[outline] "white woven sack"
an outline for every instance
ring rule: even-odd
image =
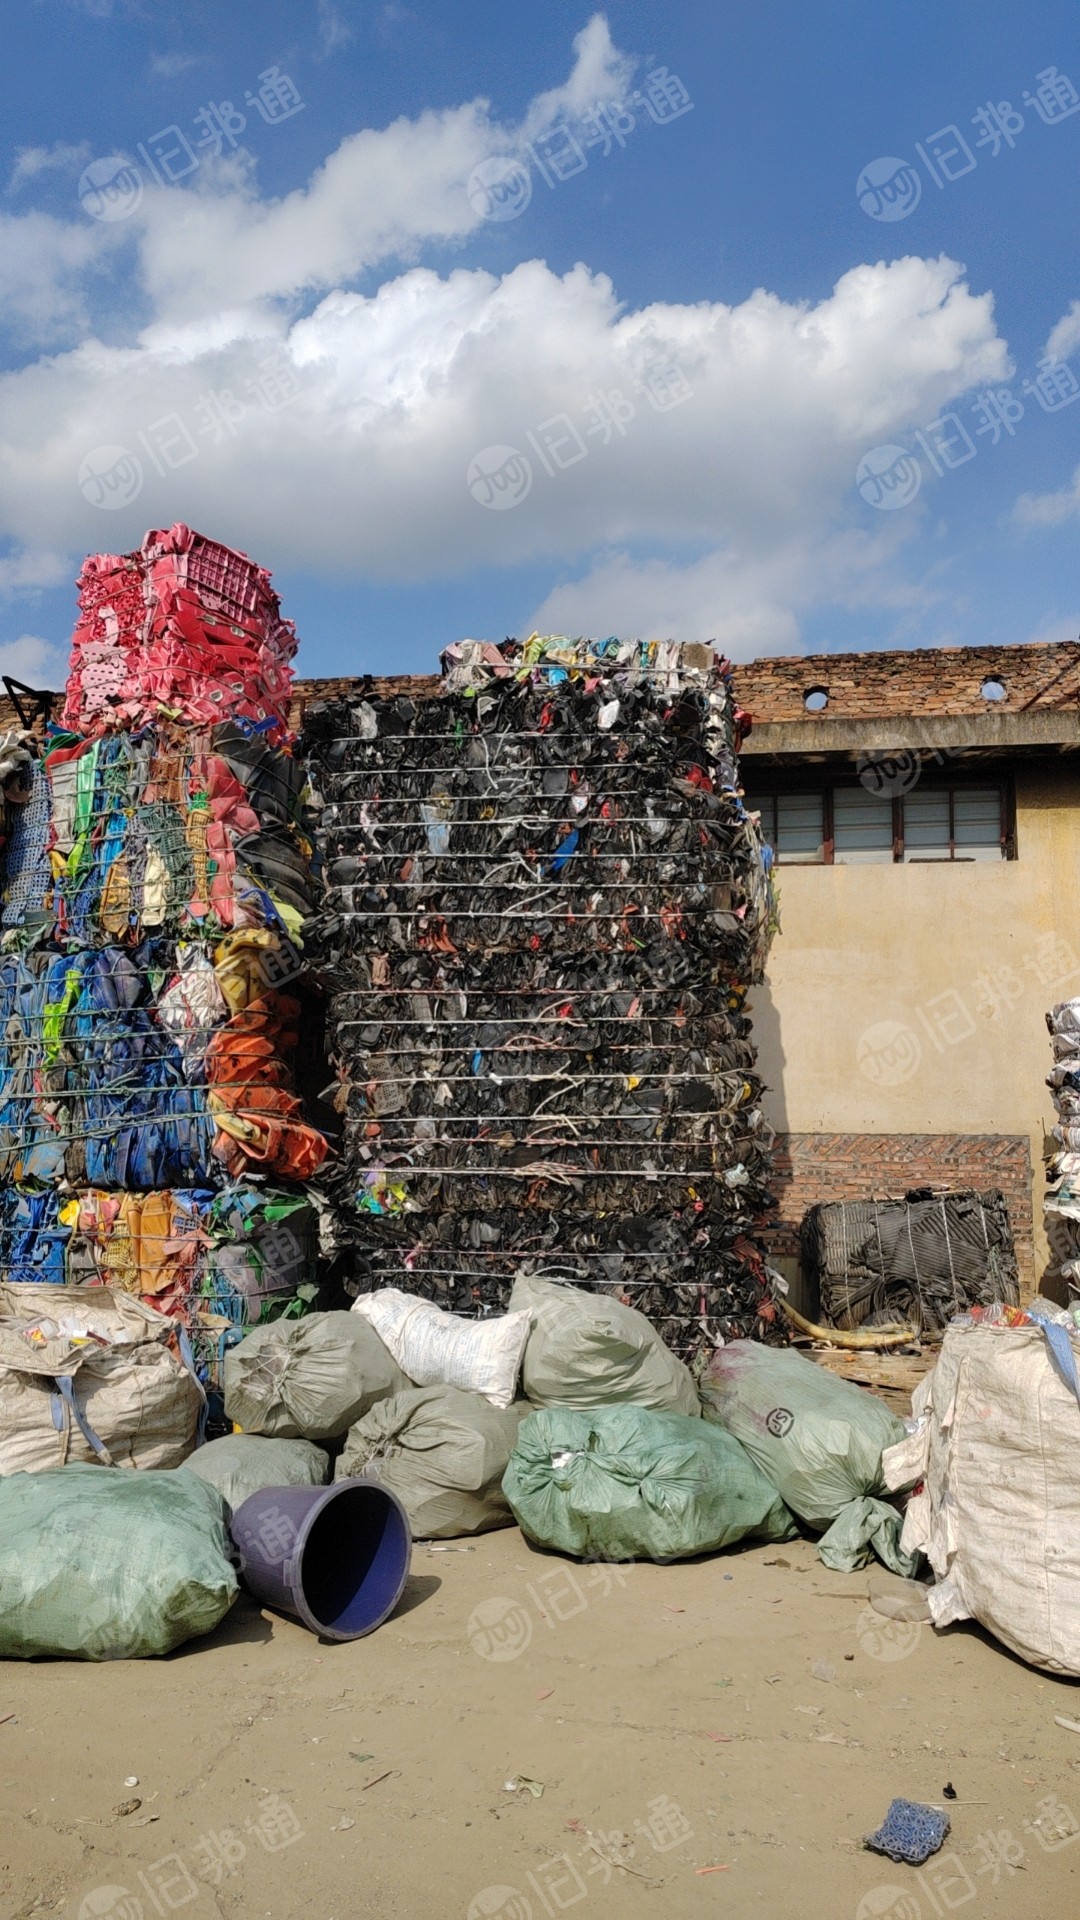
[[[908,1502],[902,1548],[926,1552],[939,1583],[927,1595],[932,1617],[939,1628],[966,1617],[975,1619],[1023,1659],[1049,1671],[1080,1675],[1080,1404],[1052,1362],[1046,1337],[1040,1329],[986,1324],[950,1326],[936,1367],[915,1392],[912,1410],[924,1419],[919,1433],[885,1452],[883,1466],[888,1484],[896,1490],[922,1478],[924,1485]],[[1080,1340],[1073,1332],[1070,1343],[1080,1373]]]
[[[0,1284],[0,1476],[45,1470],[78,1461],[152,1470],[179,1467],[193,1450],[204,1395],[191,1370],[174,1357],[168,1344],[179,1323],[119,1289],[34,1283]]]
[[[480,1393],[494,1406],[506,1410],[512,1403],[532,1318],[527,1310],[478,1321],[466,1319],[394,1288],[387,1288],[357,1298],[352,1310],[366,1317],[409,1379],[418,1386],[446,1385]]]

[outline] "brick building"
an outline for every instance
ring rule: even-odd
[[[996,1185],[1008,1196],[1025,1288],[1041,1279],[1047,1258],[1041,1220],[1043,1139],[1054,1117],[1043,1081],[1051,1059],[1043,1013],[1053,1002],[1080,994],[1080,644],[773,658],[737,668],[737,691],[754,720],[741,762],[748,804],[759,807],[776,856],[782,931],[772,949],[768,985],[754,994],[755,1033],[778,1141],[777,1188],[781,1220],[774,1250],[793,1271],[798,1220],[812,1200],[897,1192],[921,1183]]]

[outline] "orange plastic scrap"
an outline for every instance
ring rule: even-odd
[[[311,1177],[326,1157],[329,1144],[323,1135],[304,1122],[302,1103],[291,1089],[291,1076],[279,1050],[296,1046],[299,1002],[288,996],[270,992],[248,1004],[215,1033],[207,1049],[208,1105],[217,1127],[213,1150],[233,1177],[243,1176],[250,1162],[297,1181]]]

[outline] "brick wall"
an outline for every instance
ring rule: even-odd
[[[1017,646],[789,656],[762,659],[734,666],[734,685],[738,701],[760,723],[838,719],[976,716],[989,712],[1080,709],[1080,641]],[[345,696],[356,698],[368,691],[409,693],[415,698],[433,698],[440,684],[437,672],[425,675],[297,679],[293,692],[292,721],[296,726],[309,699]],[[820,713],[808,714],[803,701],[808,688],[826,687],[830,701]],[[988,704],[980,689],[986,678],[1000,678],[1006,689],[1005,699]],[[6,703],[0,695],[0,723],[11,724]]]
[[[920,1186],[994,1188],[1003,1191],[1015,1239],[1022,1295],[1033,1293],[1036,1285],[1032,1208],[1032,1172],[1028,1137],[993,1134],[872,1135],[868,1134],[778,1134],[776,1141],[774,1171],[771,1183],[777,1202],[777,1225],[764,1235],[775,1258],[797,1258],[799,1251],[799,1227],[810,1205],[832,1201],[902,1197],[906,1190]]]
[[[1038,708],[1055,710],[1080,707],[1080,643],[1065,642],[984,648],[928,648],[907,652],[876,652],[766,658],[734,666],[735,694],[757,724],[811,720],[973,716],[991,712],[1018,713]],[[828,690],[828,705],[818,713],[808,714],[804,704],[806,692],[816,686]],[[988,702],[980,690],[987,678],[1001,679],[1007,694],[1003,700]]]

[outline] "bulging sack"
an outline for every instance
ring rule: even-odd
[[[548,1407],[524,1419],[503,1480],[503,1490],[524,1533],[537,1543],[580,1558],[668,1560],[721,1549],[751,1535],[773,1541],[791,1538],[797,1530],[781,1498],[732,1435],[699,1419],[624,1406],[583,1411]]]
[[[350,1312],[324,1312],[287,1322],[280,1320],[255,1329],[225,1356],[225,1414],[245,1432],[280,1438],[304,1438],[317,1441],[339,1437],[376,1402],[411,1385],[370,1323]]]
[[[329,1456],[323,1449],[306,1440],[273,1438],[236,1432],[212,1441],[197,1450],[185,1464],[185,1468],[216,1489],[230,1510],[236,1510],[251,1495],[272,1486],[314,1486],[326,1484],[330,1476]]]
[[[359,1297],[351,1310],[369,1320],[410,1380],[421,1386],[443,1385],[481,1394],[496,1408],[507,1409],[513,1400],[530,1323],[528,1313],[512,1312],[482,1320],[467,1319],[398,1289],[386,1288]]]
[[[922,1422],[919,1431],[886,1454],[884,1465],[889,1484],[898,1488],[924,1482],[908,1502],[902,1539],[905,1550],[925,1552],[939,1581],[926,1595],[935,1626],[973,1618],[1021,1658],[1051,1672],[1080,1675],[1080,1406],[1067,1369],[1080,1376],[1080,1336],[1062,1322],[1047,1336],[1039,1326],[958,1323],[947,1329],[937,1366],[916,1388],[912,1409]],[[1051,1357],[1050,1336],[1061,1343],[1064,1375]]]
[[[415,1538],[448,1538],[476,1534],[513,1523],[501,1483],[529,1403],[518,1402],[505,1409],[495,1408],[482,1394],[440,1386],[409,1390],[377,1403],[350,1431],[334,1477],[374,1479],[402,1502]]]
[[[191,1368],[174,1352],[180,1324],[119,1289],[29,1283],[0,1285],[0,1475],[34,1473],[75,1462],[145,1469],[178,1467],[194,1449],[204,1396]]]
[[[523,1388],[529,1400],[539,1406],[563,1406],[586,1410],[623,1403],[695,1417],[701,1412],[698,1394],[688,1368],[669,1350],[646,1317],[616,1299],[536,1276],[518,1275],[509,1302],[511,1312],[527,1309],[533,1316],[523,1361]]]
[[[911,1574],[915,1563],[900,1550],[901,1515],[881,1498],[887,1491],[882,1466],[883,1449],[904,1438],[904,1425],[876,1396],[834,1376],[791,1349],[772,1349],[752,1341],[736,1341],[716,1351],[700,1386],[704,1416],[735,1435],[782,1496],[789,1509],[814,1530],[828,1529],[818,1548],[824,1562],[837,1570],[850,1571],[866,1563],[872,1550],[896,1573]]]
[[[224,1502],[214,1489],[186,1472],[103,1473],[82,1463],[55,1470],[0,1479],[0,1657],[17,1658],[52,1655],[98,1660],[156,1656],[214,1628],[235,1601],[239,1586],[230,1559]]]

